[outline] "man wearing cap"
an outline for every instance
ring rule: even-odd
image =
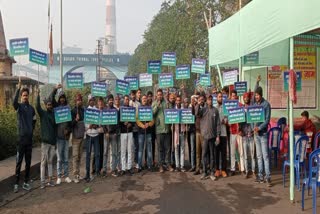
[[[75,96],[75,105],[74,110],[73,108],[71,112],[72,118],[72,154],[73,168],[74,182],[78,184],[81,178],[80,175],[80,171],[81,159],[83,151],[83,146],[85,135],[84,113],[83,103],[83,99],[80,93]]]
[[[268,101],[263,98],[263,91],[262,89],[259,85],[255,90],[255,102],[252,106],[262,106],[264,111],[265,118],[264,122],[255,123],[254,126],[254,136],[256,148],[256,153],[258,161],[258,175],[255,181],[259,183],[264,183],[264,181],[266,181],[268,185],[268,186],[272,186],[271,181],[269,164],[268,145],[268,140],[267,135],[268,129],[268,125],[270,121],[271,111],[271,107]],[[263,177],[263,168],[265,172],[265,179]]]

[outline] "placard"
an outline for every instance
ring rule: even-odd
[[[105,109],[101,111],[101,117],[100,124],[103,125],[117,125],[118,123],[118,110],[116,109]]]
[[[178,109],[165,109],[165,116],[164,114],[165,118],[165,124],[179,124],[180,122],[180,110]]]
[[[229,109],[237,108],[239,105],[239,101],[237,100],[223,100],[223,112],[225,116],[228,116],[229,113],[228,112]]]
[[[117,78],[116,83],[116,93],[119,94],[124,95],[128,95],[129,93],[129,83],[125,81],[121,80],[118,80]]]
[[[93,82],[91,85],[91,92],[92,96],[97,97],[106,97],[107,93],[107,90],[106,83],[97,82]]]
[[[162,66],[176,66],[176,53],[174,52],[164,52],[162,55]]]
[[[232,71],[227,71],[223,72],[223,77],[224,85],[227,86],[232,85],[236,82],[238,81],[238,70],[230,70]]]
[[[137,90],[139,87],[139,82],[138,77],[132,76],[130,77],[124,77],[124,80],[129,83],[129,90]]]
[[[192,109],[181,109],[181,124],[194,124],[195,122],[195,117],[192,113]]]
[[[194,59],[193,57],[192,61],[191,72],[195,73],[199,73],[204,74],[206,69],[206,60],[202,59]]]
[[[239,96],[243,96],[243,94],[247,92],[247,82],[245,81],[241,82],[236,82],[234,83],[234,87],[237,92],[238,97]]]
[[[208,72],[208,74],[200,74],[200,84],[203,86],[210,86],[211,84],[211,76]]]
[[[150,60],[149,62],[148,60],[148,65],[147,70],[148,74],[160,74],[161,72],[161,61],[159,60]]]
[[[92,108],[86,108],[84,114],[84,123],[87,124],[100,125],[100,110]]]
[[[257,52],[254,52],[244,56],[244,65],[258,65],[259,63],[259,51],[255,51]]]
[[[54,108],[55,122],[57,124],[71,121],[72,120],[71,115],[71,110],[70,106],[62,106]]]
[[[153,119],[153,114],[151,106],[139,106],[138,109],[138,120],[141,121],[152,121]]]
[[[142,87],[151,87],[152,85],[152,74],[142,73],[144,74],[139,74],[139,86]]]
[[[38,51],[34,49],[31,49],[30,47],[29,52],[29,61],[35,63],[39,65],[47,66],[47,54],[43,52]]]
[[[123,122],[136,122],[136,108],[134,107],[120,107],[120,121]]]
[[[161,73],[159,76],[159,88],[166,88],[173,87],[174,83],[173,78],[173,74],[171,73]]]
[[[190,65],[178,65],[176,68],[176,79],[189,79],[190,77]]]
[[[16,38],[18,39],[13,39],[9,40],[10,51],[10,55],[13,56],[24,55],[28,55],[29,53],[29,45],[28,38]]]
[[[229,109],[228,114],[229,112],[228,119],[228,123],[230,124],[234,124],[241,123],[246,121],[246,116],[244,108],[240,107],[242,108],[237,108]]]
[[[264,122],[265,120],[265,112],[263,107],[261,106],[249,106],[247,109],[247,123],[253,123]]]
[[[77,88],[82,89],[83,87],[83,73],[68,73],[66,74],[67,82],[67,87],[68,89]]]

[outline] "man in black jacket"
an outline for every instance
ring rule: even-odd
[[[40,103],[40,92],[37,88],[37,96],[36,109],[38,113],[40,118],[41,140],[41,166],[40,170],[41,178],[41,189],[45,188],[46,184],[45,183],[45,172],[47,166],[48,174],[48,186],[54,186],[54,183],[52,179],[53,171],[53,158],[55,154],[56,136],[56,128],[53,108],[52,105],[52,101],[49,99],[45,99],[44,102],[47,110],[43,110]]]
[[[18,88],[15,94],[13,105],[14,108],[17,112],[18,129],[18,133],[19,137],[17,145],[16,171],[15,173],[16,177],[16,181],[14,187],[14,193],[18,192],[19,186],[20,174],[22,161],[25,156],[26,167],[25,165],[25,176],[24,183],[22,187],[28,191],[32,188],[29,183],[31,159],[32,153],[32,144],[33,132],[35,125],[36,121],[36,117],[34,108],[29,104],[29,88],[21,88],[21,83],[19,80]],[[21,95],[21,103],[18,102],[19,94]]]

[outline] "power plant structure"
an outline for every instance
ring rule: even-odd
[[[103,54],[108,55],[112,55],[117,54],[117,48],[116,29],[116,9],[115,0],[106,0],[106,27],[105,42],[103,50]]]

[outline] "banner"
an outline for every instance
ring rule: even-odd
[[[229,109],[237,108],[239,105],[239,101],[237,100],[223,100],[223,112],[225,116],[228,116],[229,112],[228,114]]]
[[[10,51],[10,55],[13,56],[24,55],[28,55],[29,53],[29,45],[28,38],[16,38],[18,39],[13,39],[9,40]]]
[[[176,79],[189,79],[190,77],[190,65],[178,65],[176,68]]]
[[[160,74],[161,72],[161,61],[159,60],[150,60],[152,61],[148,61],[148,65],[147,70],[148,74]]]
[[[116,93],[119,94],[124,95],[128,95],[129,93],[129,83],[125,81],[117,79],[116,82]]]
[[[191,72],[195,73],[199,73],[204,74],[206,69],[206,60],[202,59],[192,59],[192,61]]]
[[[107,93],[107,90],[106,83],[94,82],[91,85],[91,92],[92,96],[97,97],[106,97]]]
[[[103,125],[117,125],[118,123],[118,110],[116,109],[105,109],[101,111],[101,119],[100,124]]]
[[[200,84],[203,86],[210,86],[211,84],[211,76],[208,72],[208,74],[200,74]]]
[[[257,52],[254,52],[250,54],[244,56],[244,65],[258,65],[259,63],[259,51],[255,51]]]
[[[166,88],[173,87],[174,84],[173,75],[172,73],[161,73],[159,76],[159,88]]]
[[[77,88],[82,89],[83,87],[83,73],[67,73],[66,75],[67,87],[68,89]]]
[[[289,84],[289,71],[285,71],[284,73],[283,71],[283,79],[284,83],[283,84],[285,93],[286,92],[288,92]],[[299,71],[296,72],[297,78],[296,89],[297,91],[301,91],[302,89],[302,73]]]
[[[143,74],[139,74],[139,86],[142,87],[152,87],[152,74],[149,74],[145,73]]]
[[[162,55],[162,66],[176,66],[176,53],[174,52],[164,52]]]
[[[249,106],[247,109],[247,123],[253,123],[264,122],[265,120],[265,112],[263,107],[261,106]]]
[[[243,96],[243,94],[247,92],[247,82],[245,81],[241,82],[236,82],[234,83],[234,87],[237,92],[238,97],[239,96]]]
[[[30,48],[29,51],[29,61],[40,65],[47,66],[47,54]]]
[[[71,115],[71,110],[70,106],[60,106],[62,107],[58,107],[54,108],[55,122],[57,124],[65,122],[68,122],[72,120]]]
[[[138,120],[141,121],[152,121],[153,119],[153,114],[151,106],[139,106],[138,109]]]
[[[120,107],[120,121],[123,122],[136,122],[136,108],[134,107]]]
[[[139,87],[139,82],[138,77],[132,76],[130,77],[124,77],[124,80],[129,83],[129,90],[137,90]]]
[[[192,109],[181,109],[181,123],[184,124],[194,124],[195,122],[195,117],[192,113]]]
[[[236,83],[238,80],[238,70],[230,70],[232,71],[227,71],[223,72],[223,77],[224,85],[226,86],[233,85],[235,81]]]
[[[100,110],[91,108],[86,108],[84,114],[84,122],[85,124],[89,124],[100,125]]]
[[[164,114],[165,118],[165,124],[179,124],[180,122],[180,110],[176,109],[165,109],[165,116]]]
[[[240,107],[242,108],[237,108],[229,109],[228,122],[230,124],[234,124],[241,123],[246,121],[246,117],[244,108]]]

